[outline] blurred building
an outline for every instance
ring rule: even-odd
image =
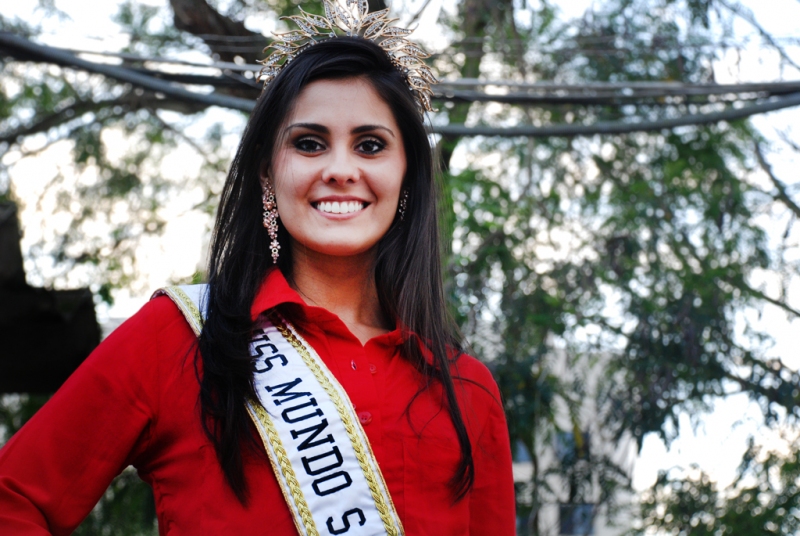
[[[556,431],[538,434],[534,441],[535,458],[521,442],[513,446],[514,476],[518,502],[532,509],[532,516],[518,516],[518,535],[523,536],[534,534],[530,524],[537,523],[540,536],[621,536],[632,529],[632,508],[636,497],[625,484],[630,482],[636,457],[636,445],[632,438],[617,442],[602,427],[603,418],[592,395],[600,389],[602,362],[577,366],[562,354],[554,359],[554,373],[565,381],[581,380],[586,395],[577,407],[569,408],[564,404],[557,408]],[[537,485],[540,502],[537,506],[533,504],[534,466],[538,472]]]

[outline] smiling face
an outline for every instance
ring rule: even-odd
[[[274,186],[279,215],[282,223],[292,238],[294,247],[300,246],[318,254],[338,257],[359,255],[371,251],[388,230],[396,215],[401,188],[406,169],[406,157],[401,133],[391,110],[368,81],[357,78],[340,80],[320,80],[307,85],[298,96],[293,110],[282,127],[271,168],[262,170],[262,181],[271,180]]]

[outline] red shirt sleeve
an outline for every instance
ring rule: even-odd
[[[470,505],[470,535],[475,536],[485,535],[514,536],[516,532],[515,498],[513,481],[511,452],[507,425],[498,388],[487,369],[482,383],[492,395],[489,414],[473,451],[475,470],[475,481],[469,497]]]
[[[182,321],[177,310],[166,298],[149,302],[142,310],[112,333],[87,359],[52,398],[0,451],[0,534],[20,536],[53,534],[69,535],[93,508],[113,478],[135,459],[136,453],[146,447],[150,425],[156,415],[159,371],[159,332],[169,326],[176,330],[175,319]]]

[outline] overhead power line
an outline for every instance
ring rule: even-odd
[[[647,81],[616,82],[583,82],[570,84],[546,81],[532,82],[509,80],[488,80],[472,78],[465,78],[456,80],[440,80],[437,86],[438,94],[436,98],[443,100],[490,101],[508,103],[528,103],[537,104],[546,103],[607,104],[603,100],[629,101],[642,98],[685,97],[697,96],[757,94],[762,97],[786,94],[800,91],[800,81],[732,84],[690,84],[679,82]],[[257,73],[262,65],[226,62],[203,63],[171,58],[138,55],[129,53],[92,51],[73,49],[60,49],[74,54],[113,57],[129,62],[169,64],[210,69],[222,72],[225,76],[202,74],[178,73],[131,67],[133,70],[159,78],[182,83],[223,87],[237,84],[230,78],[230,73]],[[520,90],[516,92],[470,93],[455,91],[461,88],[477,88],[483,87]],[[253,79],[245,77],[247,85],[259,86]]]
[[[565,124],[539,127],[529,126],[499,128],[487,126],[466,127],[465,125],[447,125],[434,127],[434,132],[448,135],[459,136],[550,137],[567,137],[609,134],[621,134],[637,132],[650,132],[686,126],[718,123],[718,122],[739,120],[751,116],[800,105],[800,92],[766,102],[739,108],[731,108],[723,111],[698,114],[689,114],[678,117],[660,120],[635,122],[600,122],[587,125]]]
[[[80,58],[71,53],[56,48],[34,43],[26,39],[10,33],[0,32],[0,51],[24,60],[43,61],[66,67],[72,67],[94,73],[100,74],[178,99],[214,106],[218,106],[246,111],[250,111],[255,104],[250,100],[216,94],[205,94],[189,91],[183,88],[147,75],[140,74],[128,68],[117,66],[92,62]]]
[[[489,80],[473,78],[464,78],[455,80],[439,80],[438,88],[461,88],[492,87],[539,91],[597,93],[612,91],[629,91],[628,96],[633,96],[635,92],[650,92],[654,95],[662,96],[673,95],[704,95],[737,94],[748,92],[769,92],[773,94],[781,92],[794,92],[800,88],[800,81],[732,84],[688,84],[680,82],[648,81],[613,82],[583,82],[570,84],[546,81],[532,82],[509,80]],[[112,57],[131,62],[169,64],[203,68],[225,71],[258,73],[262,65],[228,62],[199,62],[154,56],[142,56],[130,53],[95,51],[65,48],[60,50],[76,54]]]
[[[525,106],[540,105],[560,105],[567,104],[593,106],[614,106],[626,104],[643,104],[648,103],[662,105],[677,104],[683,102],[700,103],[756,100],[800,92],[800,82],[786,82],[751,84],[719,85],[710,84],[706,85],[670,84],[643,86],[598,87],[537,84],[527,84],[531,89],[527,91],[507,91],[491,92],[460,88],[474,86],[468,83],[443,81],[434,88],[434,100],[448,102],[493,102]],[[255,99],[262,85],[252,75],[247,76],[234,71],[225,70],[222,75],[176,73],[136,67],[128,67],[132,71],[159,79],[183,84],[209,86],[220,88],[251,88]],[[489,81],[478,85],[498,87],[494,82]],[[516,86],[509,84],[506,88]]]
[[[719,102],[733,98],[737,100],[761,100],[756,104],[707,113],[688,114],[677,117],[652,121],[625,121],[537,126],[494,127],[490,126],[442,125],[432,126],[432,132],[457,136],[499,136],[562,137],[654,131],[684,126],[735,120],[758,114],[800,105],[800,81],[727,85],[707,84],[686,84],[666,82],[586,83],[573,85],[549,82],[533,83],[499,80],[462,79],[442,82],[437,89],[436,100],[469,102],[490,101],[510,104],[541,105],[549,104],[606,105],[640,103],[647,98],[651,102],[672,98],[717,97]],[[162,62],[197,67],[212,67],[221,71],[222,75],[203,75],[191,73],[176,73],[93,62],[79,57],[71,51],[34,43],[18,35],[0,32],[0,53],[25,61],[44,62],[104,75],[177,100],[250,112],[254,106],[254,100],[220,94],[191,91],[178,84],[250,88],[255,92],[260,84],[240,74],[255,70],[257,66],[222,63],[207,65],[160,58],[146,58],[120,53],[110,54],[129,62]],[[489,87],[501,88],[506,91],[490,93],[476,89]]]
[[[154,56],[143,56],[131,53],[99,51],[95,51],[79,49],[63,48],[61,50],[75,54],[100,56],[117,58],[128,61],[179,65],[204,68],[245,72],[246,71],[257,72],[261,69],[261,65],[255,64],[241,64],[230,62],[213,62],[209,63],[183,60],[174,58],[169,58]]]

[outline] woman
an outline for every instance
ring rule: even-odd
[[[157,297],[107,338],[44,408],[0,452],[0,535],[69,534],[91,510],[114,476],[130,463],[154,489],[160,534],[487,534],[513,535],[514,504],[508,436],[497,387],[484,365],[460,352],[443,299],[431,151],[419,111],[427,105],[385,51],[370,39],[338,36],[304,48],[275,73],[252,113],[222,194],[210,256],[208,285],[193,303],[180,290]],[[189,323],[200,311],[205,316],[198,338]]]

